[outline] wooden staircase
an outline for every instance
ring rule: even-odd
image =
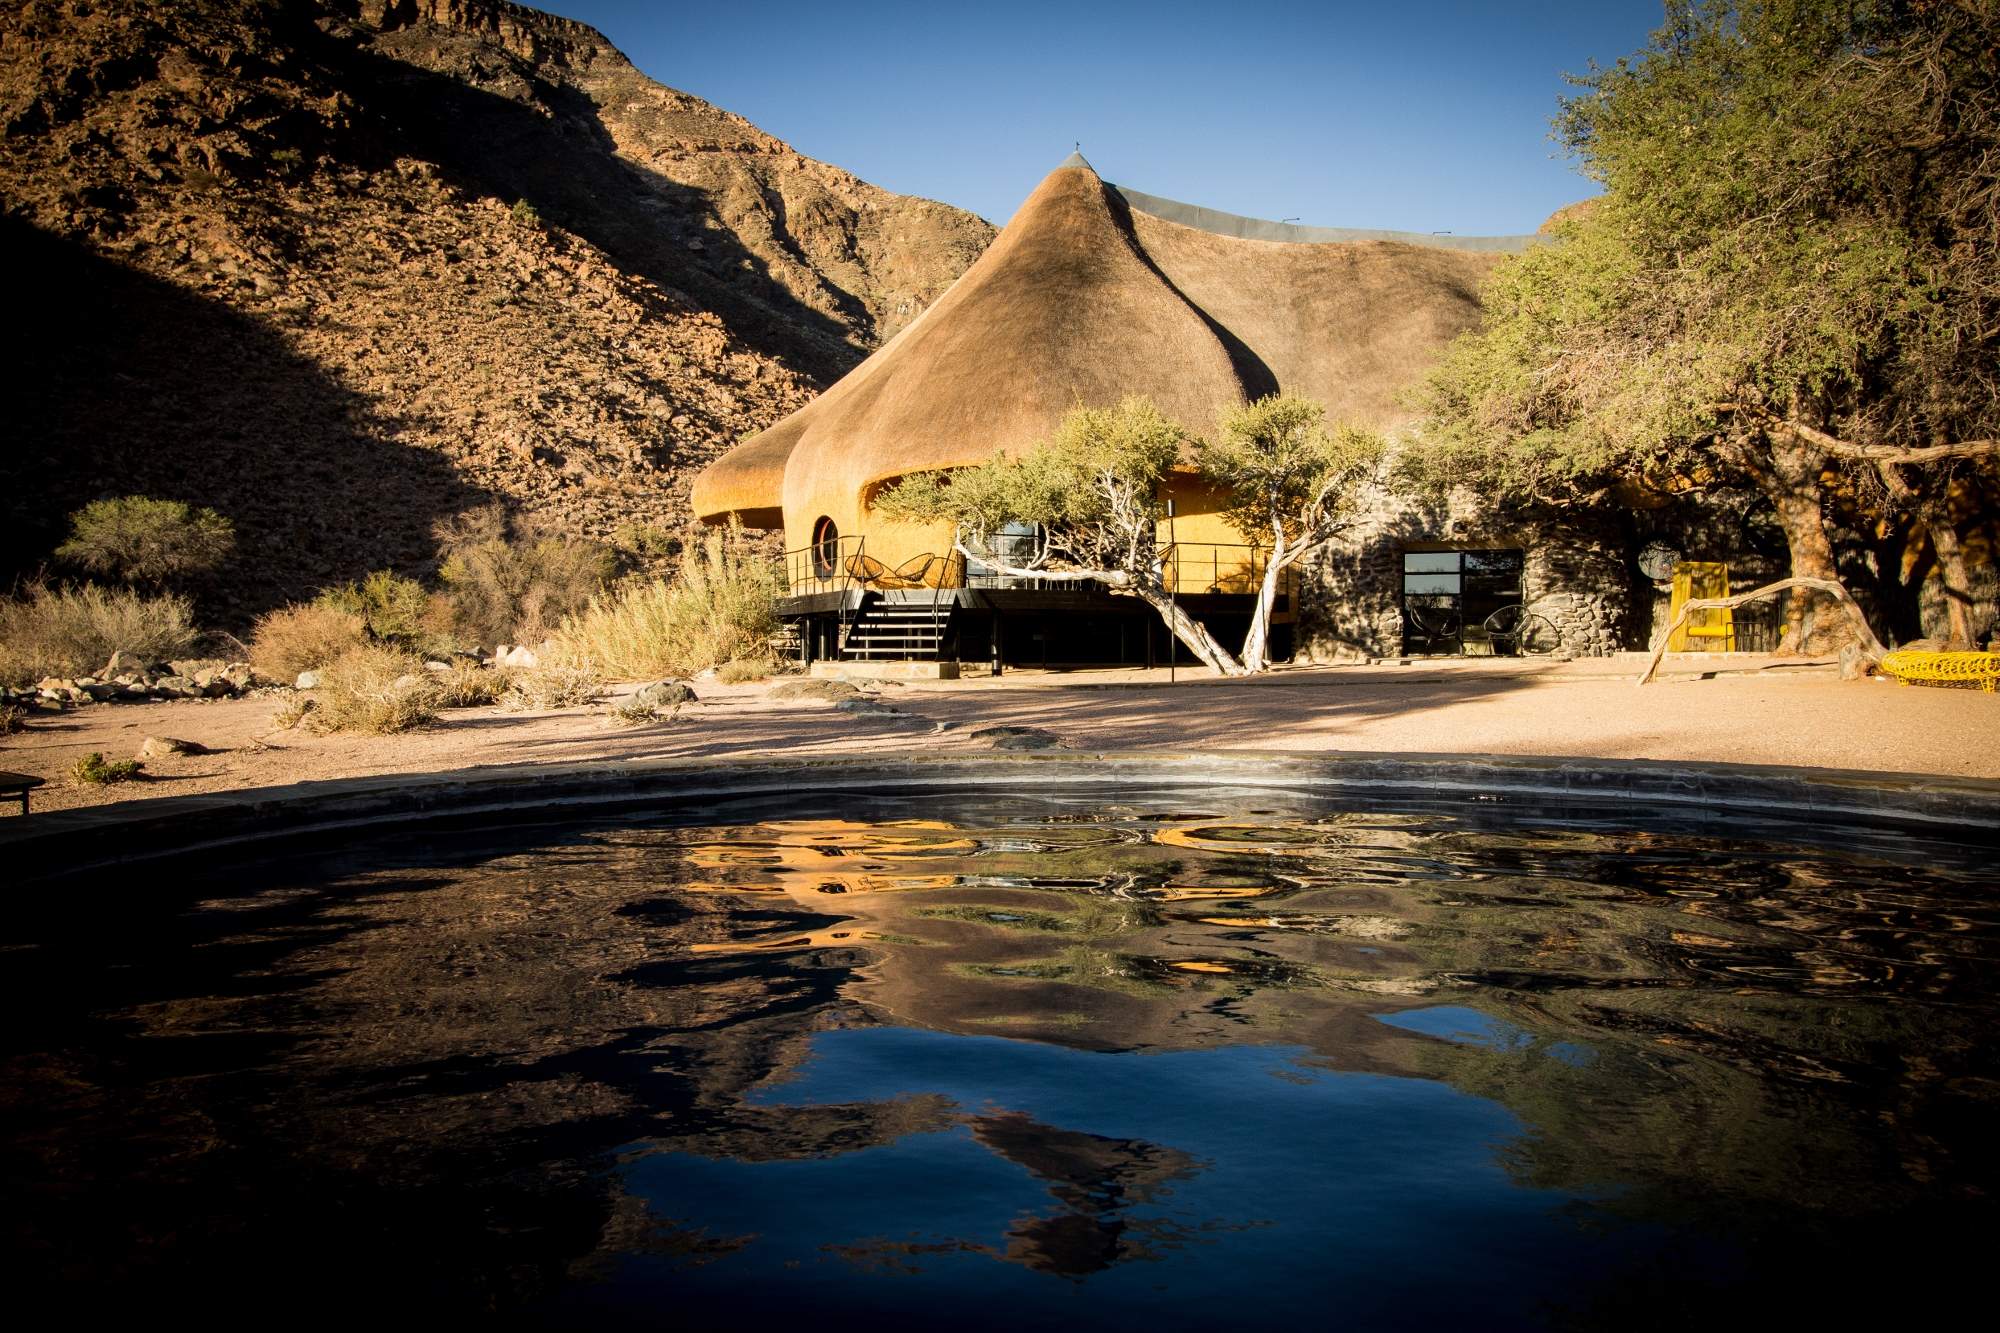
[[[842,634],[839,657],[845,661],[937,661],[950,625],[955,602],[950,591],[926,590],[890,599],[873,592],[865,596]]]

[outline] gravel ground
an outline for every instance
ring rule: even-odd
[[[1839,680],[1829,668],[1752,660],[1705,672],[1672,664],[1652,686],[1634,687],[1639,663],[1622,658],[1569,663],[1457,660],[1391,665],[1285,669],[1252,681],[1221,681],[1182,670],[1171,685],[1164,671],[1014,672],[1000,678],[868,687],[889,709],[849,713],[823,701],[773,701],[767,685],[696,684],[702,699],[670,722],[627,728],[609,724],[602,706],[522,714],[487,708],[448,711],[436,726],[392,737],[318,737],[271,727],[281,694],[232,700],[100,705],[35,719],[23,733],[0,738],[0,768],[49,778],[33,800],[37,810],[370,775],[451,770],[483,765],[650,756],[807,754],[985,749],[972,732],[994,725],[1046,728],[1070,748],[1107,750],[1171,749],[1481,753],[1735,762],[2000,778],[2000,694]],[[131,758],[146,736],[169,736],[205,745],[211,753],[148,760],[141,780],[105,786],[77,784],[68,771],[87,752]]]

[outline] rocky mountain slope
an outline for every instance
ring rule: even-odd
[[[0,447],[0,572],[24,573],[57,542],[64,513],[97,496],[142,492],[211,505],[238,521],[244,559],[220,594],[222,610],[242,614],[375,567],[423,568],[436,519],[497,497],[600,538],[631,522],[671,527],[685,520],[687,478],[730,444],[799,406],[923,309],[983,250],[994,229],[959,209],[885,192],[800,154],[736,116],[646,79],[590,27],[492,0],[31,0],[0,7],[0,230],[18,286],[0,357],[10,408]]]

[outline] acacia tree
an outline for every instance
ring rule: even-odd
[[[1269,620],[1284,572],[1323,549],[1342,531],[1350,496],[1382,459],[1385,444],[1379,436],[1344,424],[1327,429],[1324,404],[1302,397],[1275,394],[1223,412],[1217,435],[1198,444],[1196,458],[1201,472],[1230,496],[1230,524],[1257,545],[1270,545],[1241,659],[1245,671],[1260,671],[1268,664]]]
[[[1968,485],[1990,485],[2000,419],[2000,3],[1990,0],[1699,0],[1670,4],[1668,21],[1638,56],[1590,73],[1560,109],[1555,132],[1606,192],[1554,229],[1553,242],[1502,264],[1486,291],[1487,325],[1455,344],[1424,390],[1430,429],[1407,466],[1431,485],[1472,484],[1491,499],[1567,503],[1636,477],[1673,490],[1746,477],[1768,498],[1789,543],[1793,576],[1838,578],[1827,509],[1845,495],[1874,523],[1905,523],[1930,544],[1961,607],[1966,575],[1950,505]],[[1797,591],[1787,614],[1786,647],[1816,646],[1809,591]]]
[[[1192,442],[1185,431],[1144,398],[1128,397],[1115,408],[1077,408],[1067,413],[1051,436],[1017,458],[1001,455],[974,467],[912,474],[881,493],[876,506],[890,515],[923,522],[950,521],[956,526],[955,545],[962,554],[1011,576],[1089,579],[1135,595],[1148,604],[1199,660],[1222,675],[1244,675],[1244,665],[1168,593],[1165,558],[1156,533],[1164,514],[1162,495],[1169,473]],[[1042,536],[1032,562],[1018,565],[997,561],[993,537],[1010,524],[1036,524]]]

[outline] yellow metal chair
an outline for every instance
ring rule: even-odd
[[[1733,651],[1735,635],[1732,611],[1726,607],[1692,612],[1687,622],[1675,631],[1667,651],[1680,652]],[[1677,618],[1683,605],[1689,601],[1730,596],[1727,567],[1725,563],[1683,561],[1674,566],[1669,621]]]

